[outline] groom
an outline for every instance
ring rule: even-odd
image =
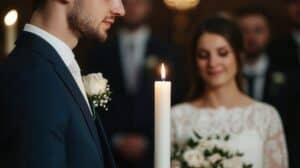
[[[79,37],[85,35],[95,37],[103,41],[107,38],[107,31],[114,22],[115,17],[124,15],[124,9],[121,0],[36,0],[34,3],[35,7],[30,22],[25,25],[24,29],[16,43],[15,48],[4,63],[0,65],[0,153],[0,167],[19,168],[116,168],[99,116],[94,120],[91,112],[81,79],[80,69],[76,61],[72,50],[77,44]]]

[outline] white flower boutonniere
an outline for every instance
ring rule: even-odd
[[[146,61],[145,60],[145,65],[146,69],[151,70],[156,68],[159,64],[160,60],[158,59],[159,57],[155,55],[149,55]]]
[[[285,80],[285,75],[281,72],[275,72],[272,74],[272,78],[273,82],[277,85],[281,85],[284,84],[286,79]]]
[[[94,114],[95,114],[95,108],[101,108],[105,110],[106,112],[108,109],[108,102],[111,101],[111,94],[110,87],[109,87],[107,79],[104,78],[102,74],[103,73],[92,73],[82,77],[83,83],[89,100]]]

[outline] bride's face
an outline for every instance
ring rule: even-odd
[[[205,33],[201,36],[200,36],[197,43],[196,58],[197,67],[201,78],[204,82],[206,87],[212,88],[221,87],[232,82],[235,82],[235,78],[237,73],[237,64],[236,57],[232,48],[225,38],[217,34],[209,33]]]

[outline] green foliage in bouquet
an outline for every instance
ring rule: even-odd
[[[172,161],[172,168],[251,168],[254,166],[251,164],[247,164],[244,162],[242,160],[243,153],[237,151],[233,151],[226,146],[226,142],[230,141],[230,135],[221,136],[219,135],[204,138],[194,131],[195,138],[191,138],[187,140],[185,144],[181,145],[177,144],[173,144],[172,149],[172,155],[171,159]]]

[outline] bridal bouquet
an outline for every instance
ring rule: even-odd
[[[226,142],[230,141],[230,135],[222,136],[217,135],[213,137],[203,138],[195,132],[195,138],[189,139],[186,143],[181,146],[174,144],[172,150],[172,157],[171,168],[252,168],[252,164],[246,164],[242,159],[243,153],[238,151],[234,151],[228,147]]]
[[[108,110],[108,104],[111,99],[110,97],[111,95],[110,87],[109,87],[107,79],[103,78],[102,74],[100,73],[93,73],[82,77],[83,82],[88,98],[92,107],[93,113],[95,113],[95,108],[100,108],[106,111]]]

